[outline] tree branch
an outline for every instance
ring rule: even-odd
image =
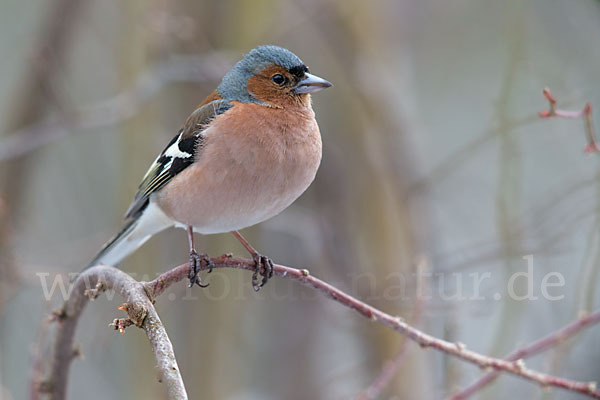
[[[390,383],[405,359],[408,353],[407,339],[405,339],[401,344],[399,349],[394,357],[384,365],[379,374],[368,387],[359,393],[354,400],[374,400],[380,397],[381,394]],[[425,300],[423,293],[425,293],[425,278],[427,267],[427,260],[422,256],[418,261],[416,266],[417,272],[415,303],[410,321],[411,325],[418,326],[422,316]]]
[[[557,101],[548,88],[543,88],[543,96],[549,101],[549,110],[545,110],[538,113],[541,118],[557,117],[575,119],[583,118],[585,122],[585,131],[587,142],[587,144],[584,150],[587,153],[600,152],[600,148],[596,139],[593,124],[591,103],[586,103],[583,109],[579,111],[573,111],[561,110],[556,107]]]
[[[101,292],[112,289],[118,292],[127,302],[119,308],[127,312],[128,318],[113,321],[114,327],[122,331],[124,324],[133,324],[145,330],[152,346],[161,376],[160,380],[166,384],[170,399],[188,399],[171,343],[164,327],[152,303],[148,298],[142,283],[138,282],[122,271],[115,268],[103,266],[96,266],[81,273],[76,280],[71,294],[69,298],[55,316],[59,322],[49,377],[39,385],[39,391],[48,393],[51,400],[65,399],[68,378],[69,368],[75,355],[73,344],[73,340],[78,320],[89,300],[95,299]]]
[[[128,325],[134,324],[145,329],[152,343],[164,379],[168,381],[170,396],[177,396],[174,391],[177,387],[185,394],[172,348],[152,304],[169,286],[182,280],[188,279],[189,265],[185,263],[168,271],[149,282],[137,282],[123,272],[113,268],[100,266],[89,269],[79,276],[75,283],[76,287],[59,316],[62,322],[57,335],[51,378],[47,381],[54,395],[53,399],[64,399],[68,370],[73,352],[72,342],[77,321],[90,295],[95,295],[94,291],[85,290],[85,277],[89,279],[89,288],[100,283],[100,290],[113,288],[128,300],[127,306],[123,306],[129,314],[129,320],[116,320],[114,326],[121,330]],[[511,374],[539,384],[543,387],[556,387],[586,395],[600,400],[600,391],[596,391],[596,382],[581,382],[550,375],[527,368],[521,358],[514,361],[504,360],[486,356],[467,349],[463,343],[454,343],[436,338],[413,327],[399,317],[393,316],[373,307],[310,275],[308,270],[275,265],[274,270],[275,275],[297,281],[316,290],[331,299],[353,310],[372,321],[377,322],[400,333],[423,348],[431,348],[474,364],[484,369],[490,369]],[[253,260],[223,256],[212,258],[215,268],[234,268],[252,271],[256,268]],[[161,332],[160,340],[166,340],[167,350],[163,353],[156,350],[157,342],[151,333],[155,327]],[[59,393],[64,397],[55,395]],[[160,357],[164,357],[162,363]]]
[[[305,269],[296,269],[275,264],[274,269],[275,275],[292,279],[315,289],[331,299],[357,312],[372,321],[377,322],[397,331],[418,344],[423,348],[431,348],[456,357],[484,368],[508,373],[537,383],[544,387],[555,387],[577,392],[600,400],[600,391],[596,391],[596,382],[581,382],[545,374],[528,368],[524,365],[523,360],[509,361],[486,356],[467,349],[463,343],[453,343],[436,338],[413,327],[399,317],[392,316],[365,303],[347,294],[327,283],[310,275],[309,271]],[[161,275],[154,280],[145,284],[149,295],[152,299],[157,297],[168,287],[174,283],[188,278],[189,264],[183,264]],[[214,268],[235,268],[253,271],[255,267],[252,260],[224,256],[213,258]]]
[[[516,350],[506,356],[504,360],[511,361],[515,361],[536,355],[549,349],[565,341],[572,336],[575,335],[585,328],[600,322],[600,309],[593,313],[586,315],[574,321],[560,329],[526,346]],[[499,373],[497,370],[486,374],[481,378],[470,385],[458,393],[450,397],[448,400],[462,400],[467,398],[493,381],[498,377]]]

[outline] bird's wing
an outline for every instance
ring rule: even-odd
[[[205,138],[203,134],[206,127],[214,117],[226,111],[233,106],[227,100],[217,99],[206,103],[194,111],[186,121],[177,134],[155,160],[144,176],[133,201],[125,214],[125,218],[135,218],[147,207],[150,195],[158,191],[164,186],[175,176],[194,162],[202,148]]]

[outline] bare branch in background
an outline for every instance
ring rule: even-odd
[[[8,204],[0,194],[0,313],[5,305],[11,297],[17,293],[22,277],[14,262],[13,250],[15,241],[14,237],[13,222],[9,213]]]
[[[228,70],[231,64],[230,59],[225,53],[216,52],[202,55],[187,55],[175,56],[161,62],[150,68],[139,76],[132,87],[111,98],[89,106],[84,107],[70,114],[53,121],[44,121],[25,127],[7,135],[0,140],[0,162],[20,157],[30,152],[71,135],[78,134],[94,129],[113,126],[135,116],[147,101],[160,92],[162,88],[168,84],[179,82],[212,83],[222,78],[223,70]]]
[[[548,88],[544,88],[543,93],[544,97],[548,100],[550,109],[539,112],[539,116],[542,118],[558,117],[576,119],[583,118],[585,123],[585,131],[587,142],[587,144],[584,150],[587,153],[600,152],[600,148],[596,139],[593,125],[592,110],[591,103],[586,103],[583,109],[579,111],[570,111],[558,109],[556,108],[557,101]]]
[[[51,399],[62,399],[66,390],[67,375],[73,355],[73,339],[77,322],[88,300],[88,296],[98,294],[85,289],[95,286],[102,290],[113,288],[127,299],[127,305],[122,307],[127,311],[129,317],[126,323],[119,320],[115,321],[115,327],[119,329],[134,324],[145,329],[151,341],[164,379],[169,378],[168,386],[170,397],[174,393],[172,388],[183,387],[183,383],[178,387],[179,372],[168,337],[152,305],[155,299],[171,285],[182,280],[188,279],[189,265],[185,263],[166,272],[150,282],[137,282],[123,272],[114,268],[99,266],[89,269],[77,278],[72,296],[64,305],[59,316],[60,320],[54,351],[54,357],[50,377],[42,387],[54,394]],[[449,342],[432,336],[413,327],[399,317],[392,316],[353,297],[325,282],[310,275],[308,270],[275,265],[274,272],[277,276],[290,278],[314,289],[331,299],[353,310],[372,321],[377,322],[398,332],[425,349],[430,348],[453,356],[474,364],[484,369],[490,369],[511,374],[539,384],[543,387],[557,387],[600,399],[600,391],[596,391],[596,382],[581,382],[546,374],[527,368],[521,358],[514,361],[504,360],[486,356],[467,349],[465,344]],[[223,255],[212,259],[215,268],[234,268],[255,271],[255,261]],[[156,345],[161,342],[169,349],[164,355],[157,350]],[[158,329],[161,333],[156,333],[153,329]]]
[[[36,339],[30,350],[31,356],[31,369],[29,379],[29,400],[38,400],[42,397],[39,389],[39,385],[43,380],[43,373],[44,369],[43,362],[44,357],[43,354],[43,350],[46,345],[51,322],[49,318],[48,320],[42,321],[37,332]]]
[[[52,0],[44,3],[45,11],[41,20],[36,42],[29,56],[31,60],[24,69],[15,93],[10,96],[11,100],[7,115],[2,121],[4,128],[10,131],[37,122],[47,110],[49,105],[55,103],[54,94],[52,90],[52,84],[73,39],[78,36],[74,34],[80,14],[90,1],[80,0]],[[29,164],[16,160],[2,168],[3,176],[8,178],[7,182],[20,182],[8,189],[4,183],[2,189],[6,194],[6,200],[11,213],[15,212],[23,194],[21,189],[25,187],[28,179]],[[0,142],[1,152],[5,151],[4,143]],[[34,132],[43,136],[43,130]],[[34,140],[35,136],[28,139]]]
[[[378,398],[393,379],[408,353],[406,339],[401,344],[400,348],[395,356],[390,361],[385,364],[379,374],[371,384],[364,390],[358,394],[355,400],[374,400]],[[418,326],[423,312],[424,304],[424,297],[426,281],[425,277],[428,263],[424,256],[417,261],[417,286],[415,298],[415,303],[412,316],[410,322],[412,326]]]
[[[516,361],[527,358],[545,351],[559,345],[571,337],[577,334],[587,327],[594,325],[600,322],[600,310],[593,313],[583,316],[577,320],[554,332],[526,346],[514,351],[504,358],[508,361]],[[499,373],[496,371],[488,373],[481,378],[458,393],[448,398],[448,400],[462,400],[467,398],[493,381],[498,377]]]
[[[30,61],[23,70],[24,74],[20,78],[15,92],[10,97],[10,106],[1,123],[8,130],[16,129],[39,118],[47,106],[50,96],[50,84],[72,39],[76,36],[72,33],[79,14],[88,2],[84,0],[52,0],[39,5],[45,7],[39,22],[39,34],[31,52],[29,53]],[[2,167],[0,175],[0,192],[3,193],[0,199],[0,311],[10,296],[17,292],[21,278],[14,264],[14,244],[13,219],[27,178],[27,165],[15,162]],[[5,152],[4,142],[0,140],[0,153]],[[10,182],[19,182],[11,186]],[[7,178],[5,183],[1,178]]]

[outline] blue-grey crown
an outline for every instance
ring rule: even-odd
[[[279,65],[289,70],[295,67],[304,66],[302,60],[290,51],[284,48],[272,45],[263,45],[252,50],[243,57],[223,78],[217,89],[217,91],[223,99],[244,102],[250,102],[261,103],[247,92],[247,82],[250,77],[265,68],[271,65]]]

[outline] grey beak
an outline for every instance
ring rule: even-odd
[[[298,94],[309,93],[313,93],[327,88],[333,85],[329,82],[319,77],[305,72],[305,78],[299,82],[294,90],[294,92]]]

